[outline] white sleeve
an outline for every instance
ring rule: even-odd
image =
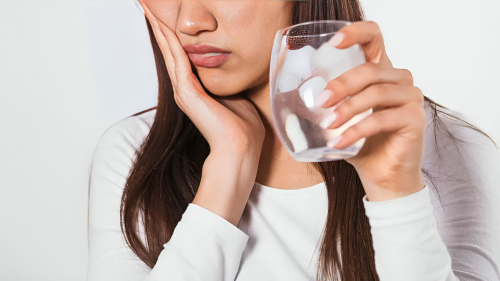
[[[152,269],[136,256],[126,244],[120,226],[120,203],[127,176],[132,165],[132,158],[136,149],[140,143],[134,143],[134,131],[127,132],[124,128],[116,125],[104,133],[94,153],[91,177],[89,200],[89,260],[87,281],[161,281],[234,280],[238,269],[242,254],[248,239],[248,235],[223,218],[195,204],[189,204],[169,241],[165,244],[156,264]]]
[[[383,202],[369,202],[363,199],[365,210],[370,222],[375,252],[375,262],[381,281],[396,280],[425,280],[496,281],[500,280],[500,154],[491,141],[487,137],[472,129],[459,125],[447,116],[442,115],[443,124],[431,124],[426,131],[424,165],[429,177],[424,176],[425,188],[417,193],[405,197]],[[458,139],[454,140],[446,133],[445,128]]]
[[[416,281],[424,280],[429,281],[453,281],[457,280],[452,270],[451,263],[451,258],[437,230],[434,218],[432,214],[433,208],[430,202],[429,190],[427,185],[423,190],[405,197],[387,201],[377,202],[368,202],[365,195],[363,199],[365,211],[370,223],[375,255],[375,261],[377,272],[381,281],[395,281],[399,280]]]

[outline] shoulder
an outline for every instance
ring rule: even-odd
[[[463,121],[471,123],[463,114],[447,109],[441,109],[435,114],[432,108],[426,108],[428,123],[425,135],[425,147],[423,163],[423,178],[427,185],[435,187],[433,191],[433,200],[439,199],[441,203],[450,206],[455,205],[464,208],[470,204],[470,210],[477,209],[490,205],[489,207],[500,206],[500,151],[493,141],[486,135],[480,132],[481,126],[475,129]]]
[[[140,146],[150,130],[155,118],[156,109],[151,109],[153,110],[146,111],[136,115],[129,116],[115,123],[106,130],[101,137],[97,146],[99,148],[123,146],[131,146],[136,147]]]
[[[434,186],[435,195],[441,199],[446,198],[452,199],[465,198],[484,198],[484,194],[493,194],[500,193],[500,151],[493,141],[486,135],[475,129],[463,121],[471,123],[464,115],[456,111],[441,108],[436,112],[430,107],[426,107],[427,119],[427,126],[425,134],[425,144],[424,157],[422,165],[424,179],[427,185]],[[489,198],[494,199],[496,195]]]
[[[103,133],[95,149],[92,162],[89,186],[89,211],[88,216],[90,256],[92,271],[109,271],[111,267],[117,270],[116,262],[121,259],[133,262],[137,261],[132,267],[142,263],[129,248],[125,242],[121,229],[121,201],[126,182],[133,163],[135,152],[139,150],[143,142],[149,133],[154,121],[156,109],[139,113],[139,114],[122,119],[111,126]],[[139,224],[139,235],[145,242],[141,223]]]
[[[113,183],[123,188],[124,183],[132,164],[134,155],[140,148],[148,134],[153,124],[156,112],[156,108],[145,112],[122,119],[111,126],[103,133],[94,151],[91,170],[91,181],[99,180],[105,180]]]
[[[486,157],[500,157],[500,151],[493,141],[486,134],[482,133],[480,125],[474,128],[467,116],[457,111],[441,108],[435,111],[426,103],[425,108],[426,114],[425,151],[424,159],[447,160],[441,158],[446,156],[453,159],[464,158],[464,160],[469,162],[480,161]]]

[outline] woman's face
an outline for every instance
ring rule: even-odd
[[[182,46],[191,45],[197,45],[203,43],[220,48],[231,53],[228,59],[221,65],[217,67],[207,67],[195,66],[202,83],[211,93],[222,96],[235,94],[254,87],[259,88],[269,82],[269,65],[271,52],[275,34],[278,30],[291,25],[291,15],[294,1],[281,1],[277,0],[261,1],[230,0],[214,1],[197,1],[189,0],[185,1],[169,0],[146,0],[143,1],[154,15],[176,34]]]

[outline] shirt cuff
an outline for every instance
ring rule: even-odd
[[[196,204],[190,203],[188,207],[183,215],[182,219],[182,223],[191,225],[203,232],[205,235],[211,234],[220,239],[221,244],[243,245],[244,248],[249,238],[247,234],[222,217]]]
[[[402,197],[390,200],[375,202],[367,201],[367,196],[365,195],[362,200],[365,208],[365,212],[370,221],[370,225],[377,228],[381,227],[392,226],[406,223],[424,218],[432,214],[433,207],[430,201],[429,189],[426,184],[423,189],[415,193]]]
[[[190,203],[183,214],[181,219],[175,228],[171,238],[164,246],[157,263],[152,271],[148,280],[191,280],[195,281],[202,280],[234,280],[237,273],[242,255],[247,243],[249,236],[241,230],[220,216],[200,206]]]

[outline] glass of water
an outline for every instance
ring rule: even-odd
[[[294,159],[303,162],[320,162],[338,160],[348,158],[356,155],[365,143],[365,137],[345,149],[337,149],[326,146],[327,142],[343,133],[346,129],[360,121],[374,111],[370,109],[357,115],[336,129],[324,129],[319,126],[321,120],[332,113],[337,107],[350,98],[346,98],[330,108],[322,108],[315,104],[315,100],[325,88],[327,83],[347,71],[366,62],[363,51],[357,44],[346,49],[337,49],[327,42],[344,26],[349,25],[350,21],[326,20],[298,24],[280,30],[276,33],[271,56],[270,71],[270,86],[271,108],[275,130],[280,140]]]

